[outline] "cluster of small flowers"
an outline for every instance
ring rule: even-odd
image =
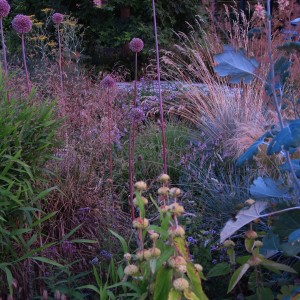
[[[279,8],[280,11],[284,11],[289,5],[289,1],[287,0],[278,0],[278,4]]]
[[[139,107],[133,107],[130,111],[129,116],[131,121],[137,123],[142,123],[146,119],[144,111]]]
[[[68,241],[64,241],[62,244],[62,249],[63,253],[69,255],[73,253],[76,253],[76,248],[73,244],[72,242]]]
[[[104,258],[104,259],[109,261],[113,255],[114,254],[112,254],[106,250],[101,250],[99,254],[100,254],[100,256]]]
[[[9,14],[10,10],[10,6],[6,0],[0,0],[0,18],[6,17]]]
[[[260,4],[256,4],[255,6],[255,10],[254,12],[255,16],[262,20],[266,19],[265,18],[265,10],[264,6]]]

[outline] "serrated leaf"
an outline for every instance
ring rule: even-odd
[[[265,140],[265,138],[269,138],[273,136],[272,135],[270,132],[267,132],[258,139],[246,150],[244,154],[241,155],[238,159],[236,163],[237,166],[239,166],[243,164],[248,160],[248,161],[253,159],[254,156],[258,154],[259,148],[259,146],[266,143]]]
[[[218,65],[214,69],[217,74],[222,77],[226,76],[230,76],[230,83],[239,83],[243,81],[245,83],[250,83],[252,79],[253,79],[255,75],[255,71],[258,66],[258,62],[253,58],[246,58],[245,51],[241,50],[236,50],[232,47],[227,45],[228,46],[224,46],[224,52],[220,54],[214,56],[214,60]]]
[[[253,183],[250,187],[250,194],[255,198],[264,198],[268,197],[275,198],[285,198],[289,199],[290,197],[287,192],[288,191],[278,188],[276,183],[272,179],[268,177],[263,178],[261,177],[256,178]]]
[[[248,270],[250,267],[251,266],[247,263],[238,268],[234,273],[231,278],[230,281],[227,293],[228,293],[233,290],[236,285],[243,276]]]
[[[298,120],[293,120],[288,122],[287,126],[282,129],[281,130],[273,139],[270,143],[267,149],[267,154],[270,155],[278,153],[283,149],[289,151],[290,148],[297,148],[300,144],[300,119],[296,119]]]
[[[174,246],[177,250],[185,259],[185,260],[189,261],[190,259],[190,255],[188,247],[184,238],[182,237],[175,237],[173,240],[173,242]]]
[[[168,298],[168,300],[178,300],[182,299],[182,293],[178,291],[173,288],[172,288],[169,293]]]
[[[210,269],[207,275],[208,278],[213,277],[221,276],[229,274],[231,269],[230,264],[226,263],[228,262],[223,262],[216,265]]]
[[[168,295],[171,287],[171,281],[173,274],[173,269],[169,268],[164,268],[163,266],[158,272],[156,276],[155,286],[154,297],[153,299],[155,300],[168,299]]]
[[[221,243],[222,243],[234,233],[245,225],[260,217],[261,212],[265,210],[268,204],[267,202],[257,201],[252,205],[251,205],[249,209],[244,209],[242,210],[236,215],[235,220],[230,220],[226,223],[224,228],[222,230],[220,235],[220,239]]]
[[[278,263],[271,260],[266,259],[262,259],[261,265],[262,264],[264,266],[268,266],[275,269],[291,273],[297,273],[294,269],[284,264]]]

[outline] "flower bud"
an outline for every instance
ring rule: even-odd
[[[139,181],[135,183],[134,186],[135,190],[138,191],[143,192],[141,191],[146,191],[147,189],[147,184],[143,181]]]
[[[163,183],[167,183],[170,179],[170,176],[166,174],[161,174],[158,179],[159,181],[159,182]]]
[[[124,274],[128,276],[132,276],[137,274],[139,271],[138,267],[135,265],[131,265],[133,264],[126,266],[124,270]]]
[[[188,281],[186,279],[182,278],[178,278],[173,281],[173,285],[175,289],[175,290],[180,291],[184,291],[184,290],[188,289],[189,285]]]
[[[261,258],[260,258],[256,256],[252,256],[247,262],[250,266],[258,266],[261,262],[262,261]]]
[[[174,187],[170,189],[169,194],[172,198],[176,198],[181,194],[181,190],[178,188]]]
[[[168,195],[169,189],[168,187],[162,187],[160,188],[159,188],[157,192],[158,192],[158,195],[164,196]]]
[[[184,207],[179,204],[176,202],[169,205],[169,207],[170,211],[174,214],[178,216],[182,215],[184,212]]]
[[[254,247],[260,248],[263,247],[263,242],[259,241],[255,241],[254,243]]]
[[[203,270],[203,268],[201,264],[195,264],[194,266],[197,271],[198,272],[202,272]]]
[[[144,229],[148,227],[149,225],[149,220],[145,218],[137,217],[139,218],[134,219],[133,222],[133,228],[140,229]]]
[[[185,231],[183,227],[181,226],[172,226],[168,229],[168,233],[169,237],[173,238],[178,236],[180,237],[184,237],[185,233]]]
[[[183,274],[187,272],[187,268],[186,265],[181,265],[177,267],[176,270],[178,273]]]
[[[134,198],[133,201],[133,205],[136,207],[138,207],[139,204],[137,203],[139,203],[137,198]],[[142,202],[145,206],[146,205],[148,204],[148,200],[144,197],[141,197]]]
[[[170,209],[171,208],[167,205],[164,205],[160,207],[160,211],[164,213],[169,211]]]
[[[256,232],[252,230],[250,230],[245,233],[245,237],[249,239],[256,239],[258,236]]]
[[[160,256],[161,254],[161,250],[158,248],[153,248],[149,250],[151,254],[152,257],[156,258]]]
[[[150,234],[150,238],[152,241],[156,241],[159,237],[159,234],[155,232],[151,233]]]
[[[168,265],[173,268],[177,268],[182,265],[186,266],[187,264],[186,260],[181,256],[173,256],[168,259]]]
[[[226,248],[234,247],[235,245],[235,243],[231,240],[225,240],[223,244]]]
[[[130,253],[126,253],[125,255],[124,253],[124,257],[125,261],[130,261],[131,259],[131,254]]]
[[[255,202],[255,200],[251,199],[249,199],[245,201],[245,204],[250,206],[254,204]]]

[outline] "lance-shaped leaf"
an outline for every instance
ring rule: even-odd
[[[169,293],[168,298],[168,300],[181,300],[182,298],[182,293],[178,291],[173,288],[172,288]]]
[[[173,274],[173,269],[169,268],[164,268],[163,266],[158,272],[156,276],[155,290],[153,299],[155,300],[168,299],[169,292],[171,287],[171,281]]]
[[[231,278],[230,281],[227,293],[228,293],[233,290],[236,285],[242,277],[247,271],[250,267],[251,266],[247,263],[238,268],[234,273]]]
[[[291,161],[292,165],[292,169],[294,170],[297,177],[299,178],[300,176],[300,159],[294,159],[292,160]],[[279,170],[284,171],[289,171],[290,173],[291,169],[288,163],[286,161],[285,163],[279,166]]]
[[[253,79],[255,75],[255,71],[258,66],[258,63],[255,58],[247,58],[244,50],[236,50],[232,47],[227,44],[224,48],[224,52],[220,54],[215,55],[214,59],[217,65],[214,69],[217,74],[222,77],[226,76],[230,76],[230,83],[239,83],[243,81],[245,83],[250,83],[252,79]]]
[[[265,140],[267,138],[273,137],[271,136],[273,135],[269,132],[267,132],[258,139],[246,150],[244,154],[241,155],[238,159],[236,163],[237,166],[239,166],[246,162],[248,160],[252,160],[255,155],[257,155],[259,148],[259,146],[266,143]]]
[[[267,202],[258,201],[251,205],[249,209],[244,209],[242,210],[236,215],[235,220],[230,220],[226,223],[224,228],[222,230],[220,235],[220,239],[221,243],[222,243],[234,233],[245,225],[260,217],[261,212],[265,210],[267,206]]]
[[[291,273],[297,273],[294,269],[284,264],[278,263],[271,260],[266,259],[262,259],[261,264],[264,266],[273,268],[277,270],[283,271]]]
[[[290,197],[287,192],[286,190],[278,188],[277,184],[270,178],[268,177],[263,178],[261,177],[256,178],[253,183],[250,187],[250,194],[255,198],[264,198],[268,197],[273,198],[284,198],[289,199]]]
[[[277,153],[279,153],[282,149],[289,150],[289,148],[297,148],[300,144],[300,119],[298,119],[289,122],[286,127],[283,128],[270,143],[267,149],[267,154],[270,155]]]

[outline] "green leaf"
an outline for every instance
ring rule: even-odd
[[[226,76],[230,76],[230,83],[239,83],[243,81],[245,83],[250,83],[255,75],[255,71],[258,66],[258,62],[253,58],[246,58],[245,51],[241,50],[235,50],[230,46],[226,45],[224,48],[224,52],[220,54],[214,56],[215,62],[219,64],[213,68],[218,75],[222,77]]]
[[[111,234],[115,236],[120,242],[121,243],[124,254],[127,253],[128,253],[128,246],[124,238],[117,233],[111,230],[109,230]]]
[[[98,242],[94,240],[84,239],[76,239],[69,241],[72,243],[84,243],[82,244],[86,243],[93,244],[99,243]]]
[[[69,232],[69,233],[64,236],[60,242],[61,243],[65,241],[77,231],[82,225],[83,224],[80,224],[77,226]]]
[[[41,262],[55,266],[61,268],[65,268],[64,266],[60,264],[53,260],[43,257],[32,257],[33,260],[41,261]]]
[[[231,269],[230,264],[229,264],[226,262],[221,262],[223,263],[219,263],[209,270],[209,271],[207,275],[208,278],[213,277],[221,276],[229,274]]]
[[[199,299],[200,300],[208,300],[208,299],[203,290],[201,280],[198,272],[194,266],[191,262],[188,262],[187,265],[187,274],[191,282],[193,292],[194,292]]]
[[[52,212],[48,214],[47,215],[31,224],[32,227],[35,227],[42,223],[51,218],[58,213],[56,212]]]
[[[184,289],[184,295],[186,299],[193,300],[199,300],[199,299],[193,292],[188,290],[187,288],[185,291]]]
[[[251,266],[247,263],[238,268],[234,273],[231,278],[230,281],[227,293],[228,293],[233,290],[236,285],[243,276],[248,270],[250,267]]]
[[[154,274],[155,274],[157,264],[157,260],[155,259],[150,259],[149,262],[150,269],[153,275]]]
[[[182,293],[178,291],[173,288],[172,288],[169,293],[168,298],[168,300],[178,300],[182,299]]]
[[[169,268],[162,267],[158,272],[156,276],[155,287],[154,296],[153,300],[157,300],[168,299],[168,295],[171,287],[171,281],[173,274],[173,269]]]
[[[284,264],[278,263],[271,260],[266,259],[262,259],[261,265],[262,264],[264,266],[268,266],[275,269],[291,273],[297,273],[294,269]]]
[[[78,289],[88,289],[92,290],[98,294],[99,296],[100,292],[100,291],[96,286],[89,284],[90,285],[86,285],[75,288]]]
[[[246,252],[252,253],[254,244],[254,240],[252,239],[245,238],[244,245],[245,243],[245,249],[248,251]]]
[[[7,280],[7,283],[9,288],[10,294],[13,294],[13,290],[12,286],[13,276],[10,270],[7,266],[7,264],[0,264],[0,269],[1,269],[5,272]]]
[[[190,259],[190,255],[188,247],[184,238],[182,237],[176,237],[174,238],[173,239],[173,244],[174,246],[177,250],[184,258],[187,261],[191,260]]]

